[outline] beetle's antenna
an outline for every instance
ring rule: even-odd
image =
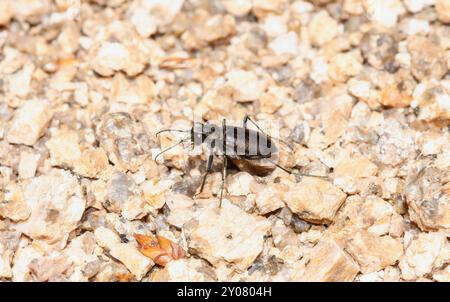
[[[156,134],[157,137],[160,133],[173,131],[174,132],[181,132],[185,133],[191,131],[189,130],[173,129],[165,129],[158,131]]]
[[[183,139],[177,143],[163,150],[156,155],[154,160],[156,161],[157,158],[162,154],[174,148],[179,145],[188,140],[186,137],[185,139]]]
[[[290,174],[295,175],[302,176],[315,177],[328,179],[328,177],[327,176],[317,175],[308,174],[296,172],[290,170],[285,168],[271,160],[268,159],[268,161],[275,165],[277,167]]]

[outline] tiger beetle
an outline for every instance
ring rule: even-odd
[[[244,170],[260,176],[267,174],[267,172],[272,171],[274,167],[268,171],[255,164],[255,160],[266,160],[275,166],[292,175],[317,177],[326,178],[326,176],[313,175],[295,172],[280,165],[274,161],[273,156],[278,152],[278,148],[271,137],[262,130],[249,116],[245,116],[242,127],[240,126],[227,125],[224,118],[221,126],[215,124],[195,122],[190,130],[170,129],[161,130],[156,133],[157,137],[161,132],[184,132],[190,134],[173,145],[161,151],[155,156],[155,160],[162,154],[183,143],[190,141],[193,146],[205,144],[208,152],[207,157],[206,170],[202,176],[202,180],[199,191],[196,195],[199,195],[203,190],[207,176],[211,171],[214,156],[221,157],[223,161],[219,207],[221,206],[223,195],[225,181],[227,174],[227,168],[228,160],[232,161],[239,169]],[[247,128],[248,122],[251,122],[258,130],[258,131]]]

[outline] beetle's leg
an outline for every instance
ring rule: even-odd
[[[315,175],[302,173],[296,172],[293,171],[284,167],[283,167],[275,162],[269,159],[266,159],[277,167],[288,173],[293,175],[300,176],[316,177],[321,178],[328,179],[328,177],[327,176]]]
[[[227,158],[224,154],[223,158],[223,162],[222,173],[221,187],[219,203],[219,209],[221,206],[223,195],[224,190],[227,174]]]
[[[266,135],[270,137],[269,135],[265,133],[249,115],[245,115],[245,116],[243,120],[243,127],[246,128],[247,128],[247,124],[249,120],[259,131],[260,131]]]
[[[268,137],[270,138],[274,138],[260,128],[257,124],[249,115],[245,115],[243,122],[244,129],[245,128],[247,128],[247,122],[250,121],[257,129]],[[292,147],[287,143],[279,138],[275,138],[276,139],[281,142],[290,149],[292,150]]]
[[[224,186],[225,186],[227,171],[227,159],[226,140],[226,121],[227,120],[223,119],[222,124],[222,128],[223,132],[222,136],[223,148],[223,162],[222,173],[221,188],[219,202],[219,209],[221,206],[223,196]]]
[[[201,194],[204,188],[205,183],[207,176],[211,171],[212,170],[213,154],[211,153],[208,157],[207,162],[207,166],[206,170],[203,175],[202,178],[202,182],[199,191],[196,195],[197,195]]]

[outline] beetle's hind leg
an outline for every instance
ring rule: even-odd
[[[329,179],[328,176],[317,175],[302,173],[293,171],[284,167],[269,159],[268,160],[268,161],[275,165],[275,166],[292,175],[296,176],[300,176],[315,177],[324,179],[328,180]]]

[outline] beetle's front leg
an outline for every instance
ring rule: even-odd
[[[202,182],[198,193],[194,195],[196,196],[202,193],[203,191],[207,176],[211,171],[212,169],[213,157],[213,153],[209,154],[207,161],[207,166],[206,170],[203,175],[202,178]]]
[[[224,190],[227,174],[227,156],[225,155],[223,155],[223,159],[222,176],[221,189],[220,194],[219,205],[219,209],[221,206],[223,195]]]

